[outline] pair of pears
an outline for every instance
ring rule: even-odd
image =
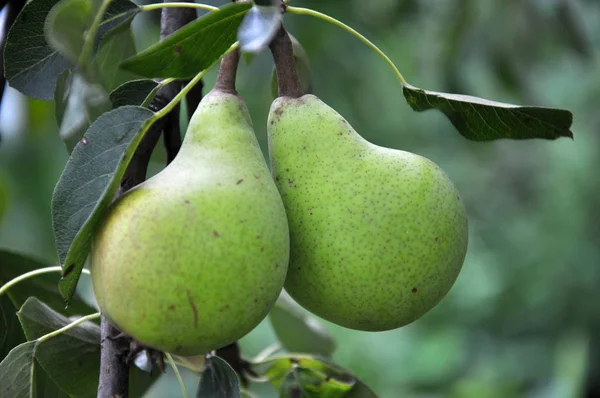
[[[225,346],[247,334],[267,315],[283,288],[302,306],[329,321],[354,329],[376,331],[393,329],[411,323],[437,304],[452,286],[462,266],[467,246],[467,218],[458,193],[446,174],[431,161],[411,153],[379,147],[364,140],[337,112],[312,95],[278,98],[273,102],[268,122],[271,174],[260,151],[244,101],[238,95],[215,89],[204,98],[192,118],[180,152],[170,166],[118,199],[95,238],[91,256],[93,286],[100,309],[115,325],[149,347],[181,355],[197,355]]]

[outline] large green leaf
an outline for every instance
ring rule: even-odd
[[[277,337],[282,346],[288,351],[314,354],[328,357],[335,351],[335,343],[324,325],[318,319],[303,311],[284,291],[270,312],[269,317],[274,330]]]
[[[121,67],[142,76],[150,78],[189,78],[207,68],[223,55],[236,40],[236,34],[243,17],[252,5],[247,3],[225,5],[218,11],[212,12],[195,21],[188,24],[163,40],[122,63]]]
[[[55,310],[64,312],[69,315],[80,315],[89,313],[93,310],[78,298],[71,301],[70,305],[65,310],[65,303],[59,293],[57,285],[61,275],[58,273],[48,273],[35,276],[22,281],[9,289],[6,294],[13,304],[14,308],[5,308],[5,311],[12,312],[16,312],[30,296],[35,296],[42,300]],[[27,272],[50,266],[51,265],[29,256],[14,252],[4,249],[0,249],[0,285],[1,285]]]
[[[25,6],[15,21],[8,34],[4,52],[5,60],[5,75],[9,85],[30,97],[47,100],[52,99],[58,77],[71,66],[70,62],[47,44],[44,34],[44,26],[46,17],[50,10],[57,2],[56,0],[30,0]]]
[[[37,342],[26,342],[12,349],[0,364],[0,396],[3,398],[26,398],[35,397],[34,368],[34,358]]]
[[[300,396],[310,398],[328,397],[333,398],[349,397],[364,398],[376,398],[375,394],[363,383],[358,380],[346,370],[339,367],[328,360],[315,356],[295,354],[276,356],[261,363],[270,365],[263,374],[275,388],[279,390],[282,397],[295,397]]]
[[[218,357],[212,357],[207,360],[205,369],[202,374],[196,396],[198,398],[240,398],[240,386],[238,377],[233,369],[222,359]]]
[[[92,124],[81,141],[76,146],[55,188],[52,203],[53,226],[58,253],[63,269],[63,277],[58,286],[64,299],[69,301],[74,292],[90,248],[91,240],[96,228],[108,209],[122,177],[137,146],[150,125],[154,113],[147,109],[135,106],[124,106],[104,114]]]
[[[55,49],[74,64],[77,64],[79,57],[84,46],[85,38],[83,33],[89,26],[93,18],[94,7],[95,5],[91,0],[62,0],[55,5],[50,11],[46,19],[44,28],[46,41]]]
[[[88,82],[79,72],[73,72],[66,76],[61,76],[58,81],[55,97],[57,120],[59,124],[59,136],[64,141],[69,153],[71,153],[93,121],[94,121],[101,115],[111,109],[111,104],[108,98],[107,92],[101,85]]]
[[[144,106],[149,102],[148,98],[152,98],[158,89],[159,85],[153,79],[141,79],[139,80],[132,80],[121,85],[110,93],[110,98],[113,108],[128,105],[133,105]]]
[[[64,391],[71,395],[92,397],[96,395],[99,376],[100,338],[100,327],[92,322],[85,322],[59,335],[38,344],[35,354],[36,359],[54,382]],[[34,297],[28,299],[18,312],[18,316],[27,339],[31,341],[70,324],[72,320],[56,312]]]
[[[131,27],[132,17],[126,21],[115,27],[109,31],[103,36],[97,53],[93,63],[100,76],[104,88],[109,92],[111,92],[125,82],[136,79],[136,75],[119,68],[119,63],[126,59],[136,54],[136,49]]]
[[[404,88],[404,96],[412,109],[419,112],[431,109],[437,109],[444,113],[461,134],[467,139],[475,141],[488,141],[500,139],[526,139],[539,138],[552,140],[562,137],[573,138],[573,134],[570,130],[573,120],[573,114],[567,110],[538,107],[524,107],[481,99],[476,97],[427,91],[407,84]]]
[[[46,100],[53,99],[58,77],[66,70],[74,65],[69,61],[47,42],[44,30],[46,19],[50,11],[58,2],[57,0],[31,0],[25,6],[15,21],[9,32],[5,48],[5,75],[10,85],[24,94],[30,97]],[[65,50],[75,58],[75,52],[80,48],[83,31],[79,31],[82,27],[80,23],[75,23],[68,17],[75,15],[77,20],[84,18],[80,2],[75,5],[67,8],[66,18],[59,18],[66,23],[50,23],[46,29],[46,33],[56,35],[56,44],[60,46],[66,46]],[[113,0],[108,8],[98,31],[98,37],[102,36],[105,32],[130,18],[141,9],[129,0]],[[77,27],[79,36],[72,30]],[[54,32],[54,28],[58,28],[58,32]]]

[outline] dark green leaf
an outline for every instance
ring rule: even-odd
[[[272,2],[267,6],[253,7],[247,12],[238,30],[238,39],[240,43],[240,48],[242,52],[258,53],[268,46],[279,29],[281,25],[281,14],[280,7]]]
[[[291,352],[315,354],[327,357],[331,355],[335,349],[335,344],[327,329],[314,317],[304,312],[286,293],[282,294],[270,312],[269,317],[277,338],[285,349]]]
[[[36,342],[26,342],[12,349],[0,364],[0,397],[5,398],[29,398],[35,396],[34,369],[34,356],[37,344]]]
[[[282,397],[303,396],[301,397],[318,398],[324,397],[333,398],[341,398],[352,389],[357,380],[342,369],[321,359],[304,355],[300,356],[290,355],[280,357],[274,360],[269,368],[265,371],[264,375],[276,389],[280,390]]]
[[[150,125],[154,113],[145,108],[133,106],[124,106],[104,114],[92,124],[81,141],[76,146],[54,190],[52,205],[53,226],[58,253],[63,267],[63,277],[59,284],[61,294],[68,302],[75,291],[78,279],[89,251],[92,236],[97,226],[107,211],[127,166],[139,142]]]
[[[60,52],[65,57],[76,65],[80,56],[85,40],[83,33],[89,26],[93,17],[93,3],[89,0],[62,0],[55,5],[50,11],[46,19],[44,31],[47,43]]]
[[[222,359],[218,357],[212,357],[207,360],[206,368],[202,374],[196,396],[199,398],[240,398],[240,389],[239,380],[234,370]]]
[[[561,137],[574,138],[570,130],[573,120],[573,114],[567,110],[537,107],[523,107],[502,103],[490,101],[475,97],[426,91],[406,84],[404,88],[404,96],[412,109],[419,112],[431,109],[437,109],[443,112],[465,138],[475,141],[488,141],[500,139],[526,139],[539,138],[551,140]]]
[[[99,375],[100,341],[100,327],[92,322],[85,322],[57,336],[51,338],[38,345],[34,355],[36,359],[54,382],[64,391],[71,395],[84,396],[96,396]],[[70,324],[71,320],[56,312],[34,297],[28,299],[18,312],[18,316],[27,339],[31,341]]]
[[[60,75],[72,65],[69,61],[47,43],[44,33],[45,21],[51,9],[57,4],[57,0],[31,0],[26,5],[15,21],[8,35],[5,50],[5,75],[10,85],[24,94],[30,97],[46,100],[53,98],[57,81]],[[128,0],[114,0],[109,6],[107,11],[99,28],[98,34],[99,38],[108,30],[125,21],[139,11],[139,7]],[[70,38],[69,49],[77,48],[78,44],[73,47],[73,43],[79,42]]]
[[[17,311],[13,304],[7,296],[0,296],[0,360],[6,357],[10,350],[26,340],[19,323],[16,314]]]
[[[57,87],[57,93],[59,90],[65,90],[62,95],[68,97],[64,104],[65,108],[59,126],[59,134],[61,138],[66,144],[68,152],[71,153],[93,121],[112,108],[106,91],[100,85],[87,82],[80,73],[74,72],[64,84],[60,78]]]
[[[133,105],[144,106],[149,96],[153,97],[153,93],[155,94],[159,85],[153,79],[142,79],[140,80],[134,80],[123,84],[116,88],[110,95],[110,99],[114,108],[127,105]]]
[[[7,291],[7,295],[12,302],[15,308],[9,311],[16,312],[30,296],[35,296],[39,298],[56,310],[62,312],[65,308],[65,303],[58,291],[57,284],[60,277],[58,272],[38,275],[23,281],[12,287]],[[49,265],[40,260],[18,253],[0,249],[0,285],[1,285],[27,272],[42,268],[48,267]],[[89,313],[93,310],[78,298],[73,300],[66,310],[67,315],[80,315]]]
[[[5,48],[5,75],[8,82],[11,86],[29,97],[47,100],[52,99],[55,89],[57,79],[64,71],[70,67],[70,63],[55,50],[48,45],[44,36],[44,26],[46,17],[51,8],[56,4],[57,0],[32,0],[25,5],[9,32]]]
[[[126,82],[137,78],[137,76],[119,68],[119,63],[125,59],[135,55],[136,51],[134,40],[131,29],[131,25],[132,17],[126,21],[107,32],[103,37],[96,56],[94,60],[94,64],[100,76],[104,88],[110,92],[115,89],[120,85]]]
[[[377,395],[365,384],[358,379],[350,392],[345,395],[344,398],[377,398]]]
[[[142,76],[150,78],[189,78],[207,68],[223,55],[236,40],[236,34],[243,17],[251,6],[247,3],[225,5],[218,11],[212,12],[178,30],[161,42],[154,45],[122,63],[121,67]]]
[[[123,23],[128,21],[141,11],[141,10],[136,4],[129,0],[112,0],[103,17],[103,21],[100,25],[98,32],[98,39],[102,38],[105,33]]]

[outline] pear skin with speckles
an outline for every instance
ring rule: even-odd
[[[363,139],[340,114],[311,94],[298,98],[280,97],[272,104],[268,124],[269,147],[272,173],[286,209],[290,232],[290,262],[285,288],[298,303],[322,318],[348,328],[369,331],[382,331],[397,328],[415,321],[436,305],[451,289],[460,271],[467,251],[468,231],[466,212],[456,189],[446,174],[430,160],[412,153],[380,147]]]
[[[103,314],[120,329],[148,347],[185,356],[203,354],[230,344],[254,329],[268,313],[282,290],[289,262],[289,233],[284,207],[257,142],[245,103],[238,96],[214,90],[204,98],[193,116],[180,151],[172,163],[156,175],[127,193],[116,202],[94,239],[91,255],[91,275],[96,299]]]

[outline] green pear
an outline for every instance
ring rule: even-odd
[[[298,303],[322,318],[348,328],[370,331],[383,331],[403,326],[417,319],[433,307],[447,294],[460,272],[466,253],[468,237],[467,217],[459,195],[449,178],[438,166],[426,158],[407,152],[380,147],[366,141],[334,110],[311,94],[299,98],[281,97],[274,101],[269,115],[268,132],[272,172],[286,208],[290,232],[290,263],[285,288]]]
[[[116,202],[94,240],[91,256],[91,272],[94,291],[101,311],[117,327],[149,347],[181,355],[203,354],[231,343],[248,333],[267,315],[282,290],[289,262],[289,232],[284,208],[256,139],[245,103],[239,96],[213,89],[202,101],[193,116],[180,151],[172,163],[158,174],[127,193]]]

